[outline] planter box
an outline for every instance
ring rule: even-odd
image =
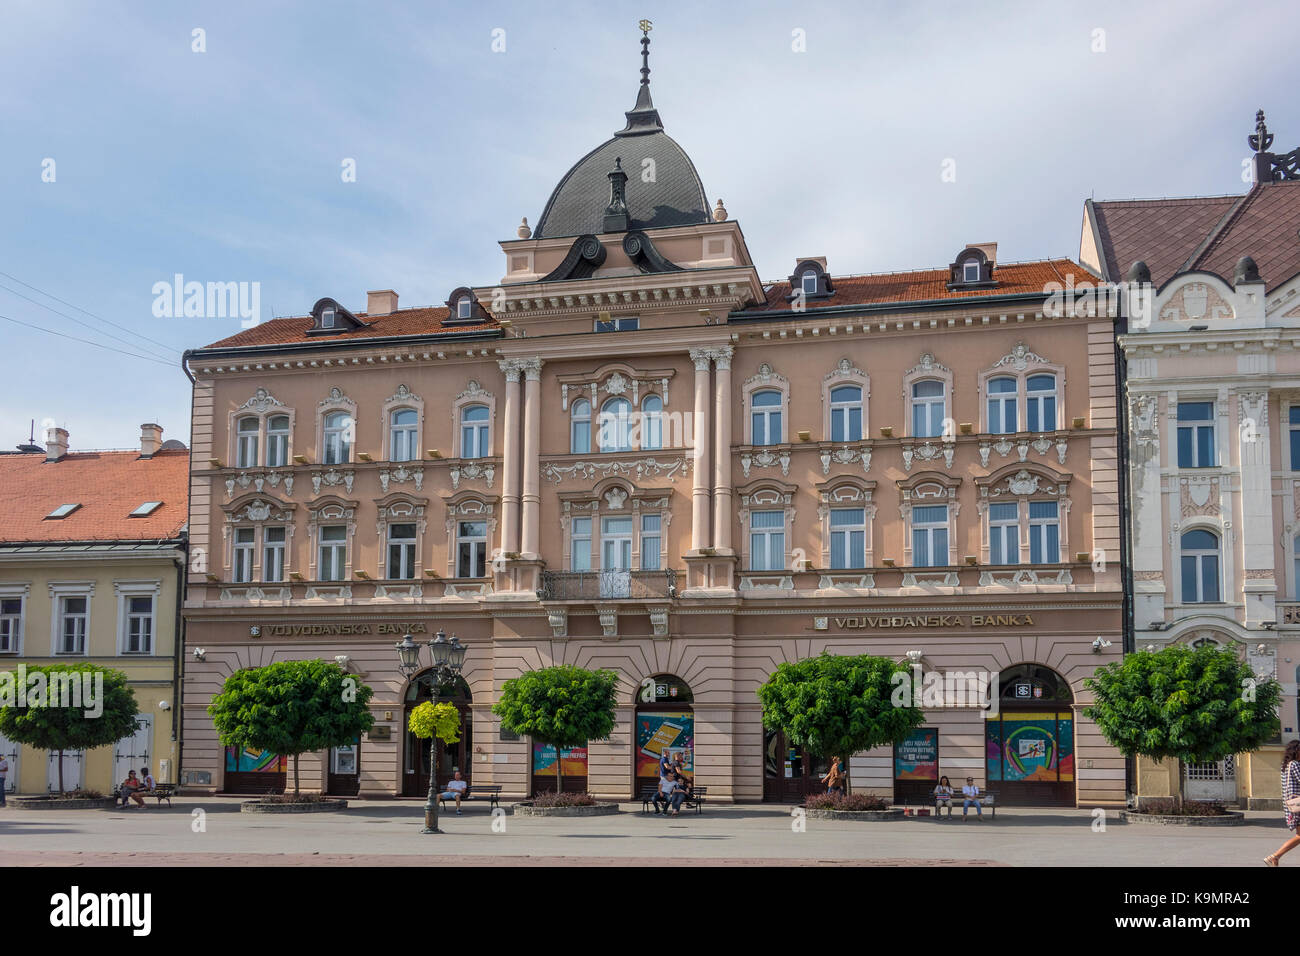
[[[1226,826],[1241,825],[1246,822],[1243,812],[1237,811],[1229,811],[1222,815],[1208,816],[1190,816],[1146,813],[1125,810],[1120,812],[1120,818],[1127,822],[1177,826]]]
[[[847,820],[860,822],[896,820],[904,817],[905,811],[901,808],[853,811],[826,809],[805,809],[806,816],[811,819],[834,820],[840,821]]]
[[[246,813],[299,813],[332,812],[344,810],[348,805],[347,800],[337,799],[311,802],[295,803],[272,803],[259,800],[246,800],[241,802],[240,811]]]
[[[36,797],[15,797],[8,800],[16,809],[25,810],[67,810],[110,809],[117,805],[117,799],[112,797],[57,800],[46,796]]]
[[[553,807],[538,807],[521,803],[513,807],[513,814],[524,816],[547,817],[582,817],[610,815],[620,813],[618,803],[599,803],[589,806]]]

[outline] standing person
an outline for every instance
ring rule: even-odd
[[[968,776],[962,790],[964,798],[963,801],[963,821],[966,817],[968,808],[973,805],[977,811],[977,816],[982,822],[982,808],[979,798],[979,787],[974,784],[973,777]]]
[[[661,753],[661,757],[659,763],[659,775],[661,784],[666,780],[671,779],[675,769],[671,755],[666,748]]]
[[[827,773],[820,778],[826,785],[828,794],[838,794],[843,795],[844,789],[842,764],[838,756],[833,756]]]
[[[1300,844],[1300,837],[1297,833],[1297,828],[1300,824],[1300,740],[1292,740],[1285,748],[1281,771],[1281,783],[1285,825],[1292,834],[1278,850],[1263,859],[1268,867],[1277,867],[1281,856]]]
[[[6,756],[0,753],[0,808],[6,807],[6,781],[9,768]]]

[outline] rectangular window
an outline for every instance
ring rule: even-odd
[[[288,416],[275,416],[268,421],[266,438],[267,446],[267,466],[272,467],[282,467],[288,463],[289,422]]]
[[[973,260],[969,260],[963,263],[963,281],[968,283],[973,282],[978,282],[980,278],[980,262]]]
[[[124,653],[148,654],[152,652],[152,642],[154,618],[154,598],[150,595],[144,596],[128,596],[126,603],[126,639],[124,645]]]
[[[416,525],[412,523],[389,524],[388,531],[388,559],[387,578],[408,580],[415,578],[416,536]]]
[[[1206,468],[1215,466],[1214,402],[1180,402],[1177,407],[1177,430],[1178,464],[1180,468]]]
[[[15,653],[19,650],[23,623],[23,598],[0,598],[0,653]]]
[[[830,534],[831,538],[830,557],[831,569],[865,568],[865,509],[832,509],[830,513]]]
[[[88,623],[88,598],[82,597],[62,597],[59,602],[60,637],[57,654],[83,655],[86,651],[86,639]]]
[[[601,332],[633,331],[639,329],[639,317],[619,317],[606,320],[595,320],[595,332]]]
[[[479,578],[486,577],[487,523],[482,521],[462,521],[458,523],[457,546],[457,576],[464,578]]]
[[[912,509],[913,565],[917,567],[941,567],[949,565],[948,520],[948,508],[945,504],[936,506],[917,506]]]
[[[642,570],[661,570],[661,534],[662,520],[659,514],[647,514],[641,516],[640,562]]]
[[[604,517],[602,521],[601,531],[602,553],[602,570],[631,570],[632,524],[632,517]]]
[[[770,571],[783,570],[785,566],[785,518],[783,510],[750,512],[750,569],[757,571]]]
[[[1182,596],[1184,603],[1215,603],[1220,602],[1218,558],[1217,554],[1183,554],[1181,558]]]
[[[801,286],[802,292],[806,295],[812,295],[816,294],[818,277],[816,273],[812,272],[805,272],[801,277]]]
[[[990,563],[994,565],[1013,565],[1019,563],[1019,514],[1018,503],[1000,503],[989,505]]]
[[[576,517],[571,520],[571,571],[584,571],[591,570],[592,519],[588,517]]]
[[[1034,564],[1046,564],[1060,562],[1060,535],[1058,502],[1052,501],[1030,501],[1029,506],[1030,562]]]
[[[323,526],[320,531],[318,579],[324,581],[343,581],[346,570],[346,540],[347,530],[346,526]]]
[[[234,544],[232,566],[232,580],[236,583],[247,583],[252,581],[255,538],[255,528],[239,528],[234,531]]]
[[[1300,405],[1293,405],[1288,410],[1289,421],[1290,467],[1291,471],[1300,471]]]
[[[283,582],[284,576],[287,532],[284,527],[269,527],[263,529],[263,538],[264,548],[262,570],[262,582],[270,583]]]

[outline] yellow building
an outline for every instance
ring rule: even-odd
[[[0,480],[6,492],[0,499],[0,670],[17,671],[19,665],[89,662],[125,672],[138,703],[137,733],[113,745],[88,752],[65,752],[62,766],[64,789],[82,787],[107,793],[132,769],[150,768],[157,782],[174,782],[179,751],[176,696],[180,646],[178,602],[186,567],[186,545],[188,452],[180,442],[162,443],[160,425],[144,424],[140,450],[68,453],[68,431],[49,428],[45,447],[24,444],[17,452],[0,453]],[[0,738],[0,750],[10,763],[5,790],[19,794],[40,794],[59,787],[58,756]]]

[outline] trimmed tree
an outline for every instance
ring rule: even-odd
[[[293,757],[294,796],[299,794],[299,755],[350,744],[374,725],[367,705],[374,692],[333,662],[318,660],[280,661],[264,667],[239,670],[226,679],[222,692],[214,697],[208,709],[222,744]]]
[[[138,705],[126,675],[120,671],[89,663],[25,666],[25,673],[0,672],[0,734],[16,742],[58,754],[59,793],[66,791],[63,775],[63,755],[66,750],[90,750],[112,744],[135,733]]]
[[[1270,679],[1260,680],[1232,650],[1207,646],[1197,649],[1175,644],[1156,652],[1139,651],[1098,669],[1084,684],[1095,694],[1095,703],[1083,710],[1083,715],[1095,722],[1105,739],[1127,757],[1145,756],[1159,763],[1170,757],[1179,760],[1178,802],[1181,807],[1184,797],[1184,763],[1215,762],[1233,754],[1253,751],[1279,732],[1280,685]]]
[[[562,779],[562,749],[588,745],[588,741],[608,739],[613,730],[618,676],[610,670],[593,671],[570,665],[558,665],[529,672],[504,682],[499,700],[492,708],[506,731],[531,737],[534,742],[553,746],[556,751],[556,793],[560,792]]]
[[[840,656],[823,652],[820,656],[791,663],[782,663],[757,691],[762,707],[762,723],[768,730],[780,730],[794,744],[821,758],[843,756],[846,778],[849,756],[854,753],[903,741],[912,730],[924,724],[924,712],[911,705],[911,694],[900,697],[902,707],[894,699],[896,686],[911,679],[910,668],[889,658],[868,655]]]
[[[459,713],[455,705],[448,702],[439,702],[425,701],[412,709],[408,721],[408,728],[417,738],[428,739],[433,735],[445,744],[458,742],[461,723]]]

